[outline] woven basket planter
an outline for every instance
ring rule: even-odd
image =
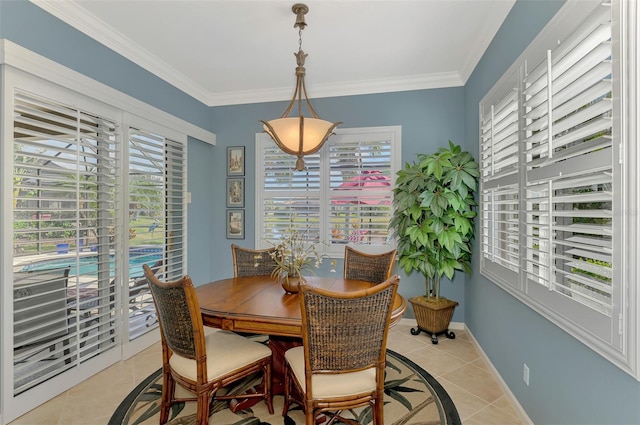
[[[440,297],[437,302],[435,298],[427,298],[424,296],[410,298],[410,299],[419,329],[416,333],[412,330],[412,334],[416,335],[422,331],[426,332],[432,335],[432,342],[437,343],[437,335],[445,333],[448,338],[453,339],[455,336],[447,331],[455,309],[459,302]]]

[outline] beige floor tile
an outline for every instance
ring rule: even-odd
[[[426,342],[416,335],[416,337],[409,335],[403,338],[393,338],[388,341],[388,348],[401,354],[405,356],[411,352],[420,351],[430,348],[427,344],[428,341]]]
[[[478,359],[474,360],[471,362],[469,363],[480,368],[484,369],[488,371],[492,371],[491,370],[489,367],[489,366],[483,358],[479,357]]]
[[[23,415],[12,422],[11,425],[48,425],[57,424],[59,421],[60,413],[63,409],[65,402],[66,394],[62,394],[45,403],[39,407]]]
[[[489,371],[471,364],[467,364],[448,373],[442,375],[442,377],[452,382],[484,400],[490,403],[492,403],[502,396],[503,392]]]
[[[480,358],[480,354],[477,348],[471,341],[457,338],[453,340],[445,338],[441,338],[439,343],[437,345],[439,350],[466,361],[470,362]]]
[[[449,395],[453,401],[458,411],[460,417],[463,422],[467,418],[487,407],[490,403],[478,397],[461,387],[441,377],[437,379],[438,381]]]
[[[431,374],[432,376],[437,377],[454,370],[466,364],[467,362],[451,355],[440,351],[436,349],[425,349],[411,352],[411,360]]]
[[[522,425],[522,422],[517,418],[511,415],[507,412],[493,405],[490,405],[476,413],[470,417],[464,420],[464,425],[487,425],[489,424],[494,425]]]
[[[497,407],[505,411],[511,415],[515,418],[518,418],[519,416],[517,412],[515,407],[511,401],[507,396],[502,396],[492,404]]]

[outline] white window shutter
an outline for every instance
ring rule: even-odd
[[[637,355],[628,345],[635,336],[633,319],[637,306],[629,303],[626,263],[629,255],[625,240],[630,218],[625,205],[633,203],[635,182],[627,177],[635,175],[626,169],[635,166],[625,156],[624,147],[633,142],[635,127],[624,122],[629,110],[623,99],[626,88],[638,78],[625,73],[625,59],[633,61],[637,54],[624,50],[627,21],[621,4],[605,2],[585,8],[583,4],[568,2],[551,25],[541,33],[480,103],[481,179],[481,272],[513,295],[622,368],[637,375]],[[501,120],[510,114],[501,111],[517,109],[516,162],[508,162],[505,152],[507,136],[499,130],[510,127]],[[506,109],[512,89],[517,91],[516,104]]]
[[[393,152],[391,139],[380,134],[343,134],[329,142],[329,223],[331,235],[330,242],[338,250],[343,250],[345,244],[378,245],[385,245],[389,243],[388,237],[393,195],[392,191],[394,178],[392,174]]]
[[[388,226],[391,217],[392,191],[400,160],[400,127],[377,127],[358,129],[341,129],[329,139],[318,153],[305,157],[306,168],[302,171],[295,170],[295,157],[282,152],[266,134],[257,134],[256,211],[256,246],[263,248],[273,246],[292,226],[307,238],[310,243],[324,242],[319,247],[326,254],[337,256],[342,255],[347,244],[377,245],[392,248]]]
[[[612,267],[613,203],[612,94],[611,36],[610,7],[601,7],[574,33],[548,54],[548,58],[530,74],[525,77],[525,117],[526,121],[524,146],[526,150],[526,271],[528,280],[612,318]]]
[[[128,148],[129,164],[129,212],[130,238],[144,239],[144,243],[134,243],[130,241],[129,256],[130,260],[128,293],[129,339],[133,340],[157,327],[153,300],[143,274],[142,264],[148,264],[160,279],[173,281],[181,278],[185,274],[185,244],[184,223],[185,219],[184,194],[186,190],[186,154],[184,145],[154,132],[130,127]]]
[[[517,273],[519,269],[520,248],[519,241],[519,222],[520,218],[519,205],[520,200],[519,177],[519,117],[518,86],[519,74],[515,73],[509,80],[494,100],[482,106],[480,113],[480,153],[481,171],[480,194],[481,250],[484,267],[493,268],[495,273],[508,274],[510,272]],[[518,287],[518,279],[505,277],[505,281]]]
[[[296,230],[311,242],[320,235],[320,180],[319,153],[305,156],[305,170],[297,171],[295,166],[296,158],[281,151],[270,139],[258,145],[261,173],[263,180],[263,187],[256,192],[261,192],[262,200],[260,206],[263,212],[261,223],[257,229],[257,244],[267,247],[277,244],[282,235],[288,233],[292,230]]]
[[[15,96],[13,180],[14,278],[14,395],[19,394],[115,346],[118,329],[114,320],[117,264],[111,253],[116,250],[116,177],[118,170],[115,139],[116,125],[108,119],[30,94],[17,92]],[[40,363],[40,367],[34,368],[32,362],[40,357],[51,357],[57,360]],[[33,261],[34,254],[42,254],[40,261]],[[79,256],[86,250],[88,255]]]

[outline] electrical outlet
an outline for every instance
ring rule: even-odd
[[[524,363],[523,372],[523,379],[526,385],[529,386],[529,371],[530,373],[529,367],[525,364]]]

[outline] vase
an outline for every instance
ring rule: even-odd
[[[285,274],[280,276],[279,280],[282,287],[287,293],[298,293],[298,287],[299,283],[305,283],[304,277],[298,276],[289,276]]]

